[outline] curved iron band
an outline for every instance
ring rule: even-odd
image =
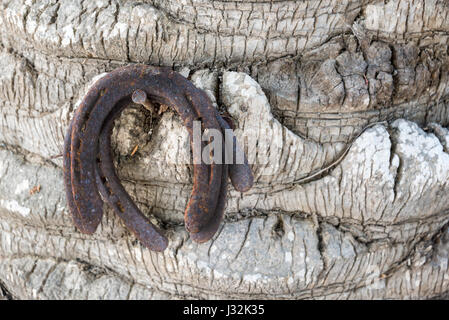
[[[114,124],[114,121],[126,107],[131,102],[124,100],[119,102],[115,109],[109,115],[106,120],[100,135],[100,152],[95,166],[96,174],[96,184],[101,195],[121,218],[125,224],[148,249],[155,251],[162,251],[168,246],[168,240],[157,227],[152,224],[140,211],[135,205],[120,183],[115,171],[112,159],[112,152],[110,148],[110,138]],[[64,169],[65,183],[66,193],[68,204],[76,225],[84,233],[91,233],[89,229],[86,232],[86,214],[75,215],[78,211],[74,203],[70,172],[70,166],[71,154],[70,150],[71,140],[72,121],[69,126],[68,132],[65,138]],[[100,215],[95,216],[99,223],[102,217],[102,210]],[[87,215],[90,220],[94,220],[92,216]],[[102,173],[107,171],[107,175]],[[87,227],[93,226],[88,224]]]
[[[204,150],[205,142],[201,141],[201,147],[195,145],[193,138],[193,121],[185,121],[181,115],[189,133],[194,159],[193,187],[189,201],[185,211],[185,228],[191,233],[198,233],[203,227],[207,225],[214,215],[217,204],[220,185],[221,187],[221,172],[222,168],[220,164],[216,164],[213,160],[206,164],[200,159],[195,158],[197,154],[201,157],[201,151]],[[166,77],[161,77],[158,83],[158,87],[152,88],[149,94],[152,100],[167,105],[171,105],[179,113],[175,105],[185,99],[188,105],[196,116],[193,120],[201,122],[202,130],[207,129],[211,129],[220,130],[220,126],[215,116],[216,110],[207,96],[203,91],[197,88],[189,81],[176,72],[170,71]],[[172,88],[172,94],[168,97],[164,97],[164,88]],[[167,98],[173,98],[174,102],[171,104],[167,102]],[[175,96],[179,91],[180,97]]]
[[[74,194],[71,181],[71,147],[72,135],[73,119],[69,125],[64,141],[63,165],[64,169],[64,181],[67,203],[72,217],[75,224],[81,232],[90,234],[94,232],[97,226],[100,222],[103,214],[103,211],[92,213],[88,215],[82,214],[78,211],[75,203]]]
[[[131,102],[128,98],[120,101],[108,116],[101,131],[99,141],[99,152],[97,162],[97,171],[98,175],[96,180],[98,189],[103,197],[114,210],[124,223],[145,246],[151,250],[156,251],[164,251],[168,244],[168,240],[159,229],[148,220],[137,207],[120,182],[114,166],[111,145],[111,136],[114,125],[114,121]]]
[[[234,187],[237,191],[244,192],[248,191],[252,187],[254,180],[252,172],[248,162],[247,158],[244,153],[240,148],[229,124],[217,113],[217,119],[222,129],[224,137],[228,138],[228,134],[230,134],[232,139],[232,149],[230,155],[232,156],[232,163],[229,167],[229,175],[232,183]],[[238,155],[240,155],[244,163],[237,163],[238,159]],[[228,151],[229,146],[226,142],[226,148],[225,152],[230,152],[229,149]],[[225,163],[226,158],[223,162]]]
[[[228,177],[230,177],[233,185],[235,189],[241,192],[245,192],[251,188],[253,184],[253,177],[251,169],[249,166],[246,156],[242,153],[243,159],[243,164],[237,164],[236,159],[237,152],[242,152],[239,147],[235,135],[230,131],[224,131],[232,129],[230,126],[217,111],[215,115],[220,125],[223,137],[230,133],[232,136],[232,145],[230,146],[224,142],[222,145],[222,174],[220,191],[216,209],[213,217],[207,225],[202,228],[198,233],[190,233],[191,239],[201,244],[211,239],[217,231],[223,218],[226,206]],[[226,152],[230,152],[229,147],[231,148],[233,158],[232,164],[226,164]]]
[[[120,87],[126,88],[131,86],[123,81],[117,82],[115,72],[111,72],[96,82],[93,87],[89,90],[80,105],[75,112],[72,122],[71,141],[71,154],[70,169],[73,198],[76,209],[72,214],[83,218],[81,219],[74,219],[75,223],[80,220],[85,224],[76,226],[88,233],[93,233],[97,227],[102,214],[102,201],[97,191],[97,187],[95,181],[95,166],[98,147],[99,134],[105,118],[109,113],[107,106],[113,108],[120,98],[124,97],[123,92],[120,92],[121,96],[118,96]],[[125,71],[124,75],[129,82],[137,76]],[[95,115],[93,110],[98,110],[97,106],[101,106],[102,113]],[[135,68],[133,72],[139,72]]]
[[[246,156],[242,153],[243,159],[243,164],[237,164],[235,156],[237,152],[241,152],[236,140],[236,138],[232,133],[232,131],[227,131],[232,134],[232,149],[233,161],[231,165],[226,164],[226,152],[228,152],[229,145],[223,143],[222,176],[220,191],[216,209],[213,217],[209,223],[201,230],[197,233],[190,233],[192,240],[200,243],[205,242],[211,239],[217,231],[223,217],[225,211],[227,196],[227,183],[229,176],[235,189],[241,192],[245,192],[251,188],[253,184],[253,176],[247,160]],[[231,129],[228,123],[217,113],[216,117],[222,129],[223,137],[226,137],[225,129]]]
[[[188,89],[192,92],[199,91],[184,78],[166,69],[143,66],[130,66],[113,71],[98,81],[88,93],[75,114],[73,121],[66,138],[72,143],[66,143],[64,157],[66,186],[71,184],[71,189],[72,196],[68,195],[68,201],[75,222],[82,232],[93,233],[102,217],[102,201],[98,194],[95,179],[95,169],[94,165],[98,146],[98,138],[100,129],[108,113],[121,98],[130,96],[134,90],[144,88],[154,100],[172,106],[180,115],[190,133],[192,146],[195,150],[192,138],[192,121],[200,117],[192,111],[188,102],[181,93]],[[220,166],[214,166],[211,173],[205,164],[194,165],[194,181],[195,185],[189,205],[186,211],[186,218],[188,222],[197,218],[199,229],[202,225],[206,225],[215,211],[220,185],[213,182],[221,179]],[[205,127],[218,125],[215,119],[211,122],[207,117],[203,120]],[[213,108],[210,103],[201,109]],[[172,82],[181,82],[181,87]],[[107,88],[113,88],[109,93]],[[193,207],[197,211],[191,212]]]
[[[227,197],[228,173],[228,166],[225,162],[225,145],[223,142],[222,147],[222,163],[221,178],[219,190],[219,194],[216,208],[215,209],[213,215],[208,224],[205,225],[199,232],[193,233],[190,232],[190,236],[192,240],[196,242],[201,243],[205,242],[211,239],[217,231],[223,218],[225,210]],[[218,113],[216,117],[220,117]]]

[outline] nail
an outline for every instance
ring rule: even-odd
[[[132,100],[134,103],[143,105],[144,107],[152,113],[154,113],[155,112],[153,104],[148,100],[146,92],[142,90],[138,89],[134,91],[132,95]]]

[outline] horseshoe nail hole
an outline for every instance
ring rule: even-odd
[[[116,204],[119,209],[122,213],[125,211],[120,201],[117,201]]]
[[[82,117],[82,121],[81,132],[85,132],[87,124],[88,121],[90,116],[90,112],[86,114]]]

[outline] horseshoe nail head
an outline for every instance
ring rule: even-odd
[[[148,100],[147,95],[144,90],[138,89],[134,91],[132,95],[132,100],[134,103],[143,105],[144,107],[153,113],[154,113],[154,108],[151,102]]]

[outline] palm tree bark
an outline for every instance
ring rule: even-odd
[[[449,182],[449,60],[448,55],[449,5],[443,0],[245,1],[190,0],[101,1],[1,0],[0,11],[0,299],[162,299],[166,298],[357,299],[413,299],[446,298],[449,290]],[[255,187],[243,194],[229,188],[225,222],[211,242],[199,245],[191,241],[183,225],[183,213],[192,185],[188,133],[175,113],[168,110],[155,119],[137,105],[126,111],[116,123],[113,136],[116,165],[124,186],[139,206],[169,237],[170,245],[164,253],[149,252],[127,231],[108,206],[97,233],[87,236],[75,230],[65,203],[61,155],[65,131],[78,103],[94,79],[104,73],[133,62],[172,67],[208,93],[218,107],[227,111],[236,122],[238,140],[246,137],[259,142],[246,150],[255,176]]]

